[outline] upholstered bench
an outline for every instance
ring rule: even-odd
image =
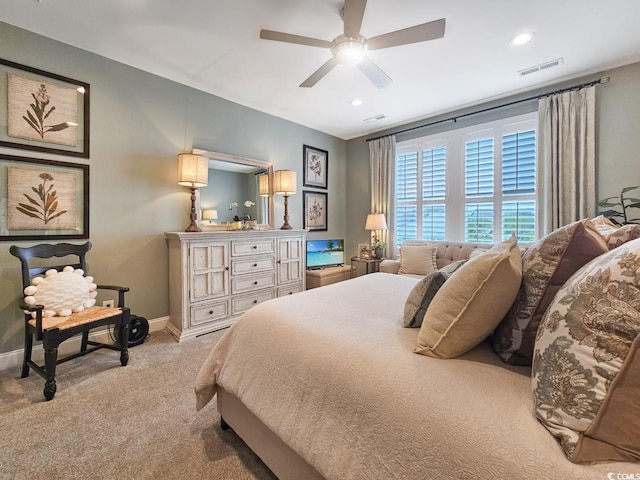
[[[311,289],[335,283],[353,278],[353,269],[351,265],[342,265],[344,266],[328,267],[321,269],[306,270],[306,288]]]

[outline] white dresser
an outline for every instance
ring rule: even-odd
[[[242,313],[257,304],[274,298],[305,290],[305,230],[267,230],[263,231],[218,231],[193,233],[179,232],[166,232],[169,249],[169,266],[170,322],[167,330],[179,341],[229,326]]]

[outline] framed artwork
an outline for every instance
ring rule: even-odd
[[[0,154],[0,241],[36,240],[85,239],[89,238],[89,165],[14,156]]]
[[[369,244],[363,243],[359,243],[358,246],[358,258],[363,259],[370,259],[371,257],[371,252]]]
[[[304,228],[313,231],[327,231],[328,227],[327,210],[328,212],[328,194],[324,192],[303,191]]]
[[[89,158],[89,107],[90,87],[87,83],[12,62],[0,58],[0,146],[80,157]]]
[[[306,145],[303,145],[303,186],[327,189],[328,187],[327,183],[328,175],[328,152],[317,148]]]

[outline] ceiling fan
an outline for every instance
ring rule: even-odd
[[[393,82],[390,77],[365,55],[368,50],[375,50],[436,39],[444,36],[446,19],[442,18],[437,20],[373,37],[367,39],[359,33],[363,18],[367,0],[346,0],[342,12],[344,24],[344,34],[339,35],[331,41],[263,29],[260,32],[260,38],[264,39],[330,49],[333,57],[317,70],[302,83],[299,87],[312,87],[338,64],[356,65],[378,88],[382,88]]]

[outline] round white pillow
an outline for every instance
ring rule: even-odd
[[[43,317],[49,317],[57,316],[62,317],[68,317],[73,313],[79,312],[94,305],[97,294],[97,287],[92,277],[84,277],[84,271],[66,265],[61,272],[54,269],[47,270],[44,277],[34,277],[31,282],[32,284],[24,289],[25,303],[29,305],[44,305]],[[32,317],[36,318],[36,312],[31,312]]]

